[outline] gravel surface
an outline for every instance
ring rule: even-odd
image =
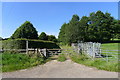
[[[12,72],[7,72],[2,74],[2,77],[5,78],[118,78],[118,73],[116,72],[112,72],[101,70],[97,70],[99,69],[89,67],[79,64],[75,63],[70,60],[66,60],[65,62],[59,62],[56,60],[52,60],[52,61],[45,63],[47,64],[37,66],[32,68],[21,70],[16,71]]]

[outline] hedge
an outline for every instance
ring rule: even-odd
[[[3,40],[2,43],[2,48],[5,49],[26,49],[26,40],[28,40],[29,48],[42,48],[40,49],[44,48],[51,49],[57,48],[60,48],[56,43],[49,41],[38,40],[26,39],[10,39],[8,40]]]

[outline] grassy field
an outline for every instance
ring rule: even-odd
[[[118,56],[120,56],[120,54],[118,54],[119,52],[118,53],[119,47],[119,43],[105,43],[107,44],[102,44],[102,53],[103,55],[107,55],[111,57],[108,57],[109,61],[111,59],[115,61],[118,61]]]
[[[110,40],[117,41],[115,40],[120,40],[120,39],[112,39]]]
[[[35,57],[37,56],[31,57],[27,56],[29,55],[23,54],[15,54],[3,53],[1,57],[0,55],[1,58],[2,56],[2,72],[9,72],[22,69],[28,68],[42,64],[43,64],[47,61],[43,58],[41,57]]]
[[[102,49],[106,50],[104,49],[111,50],[118,50],[118,47],[119,43],[104,43],[106,44],[102,44],[101,48],[102,46]]]
[[[109,52],[113,52],[111,53],[101,53],[103,54],[107,54],[112,56],[107,59],[112,58],[112,60],[109,60],[107,63],[106,58],[102,59],[104,58],[96,58],[93,60],[86,55],[76,54],[78,53],[70,51],[72,50],[72,48],[69,46],[61,46],[61,48],[65,49],[69,49],[67,50],[68,53],[72,53],[70,55],[71,60],[77,63],[86,65],[87,66],[96,67],[97,69],[111,71],[115,72],[119,72],[120,70],[118,68],[118,52],[112,51],[106,51]],[[118,43],[105,43],[107,44],[103,44],[101,45],[103,50],[118,50]],[[115,55],[117,58],[117,59],[114,57]],[[114,54],[117,53],[116,55]],[[70,49],[71,48],[71,50]]]

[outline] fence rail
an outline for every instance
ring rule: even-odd
[[[45,49],[47,48],[43,49],[38,49],[40,48],[35,49],[31,48],[26,48],[28,49],[0,49],[0,51],[1,53],[5,51],[11,51],[24,52],[27,54],[31,53],[29,52],[34,52],[33,55],[34,53],[41,54],[46,57],[49,55],[54,55],[60,53],[62,53],[60,52],[64,49]]]
[[[120,54],[119,52],[120,50],[108,50],[101,47],[101,43],[85,42],[87,43],[72,43],[72,46],[74,49],[75,50],[79,53],[87,54],[93,61],[95,57],[96,58],[101,58],[99,59],[104,60],[108,62],[109,61],[119,60],[118,59],[118,57]]]

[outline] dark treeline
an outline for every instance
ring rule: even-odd
[[[90,41],[95,42],[102,42],[100,43],[104,42],[109,41],[112,39],[116,38],[120,39],[120,20],[113,19],[115,18],[110,15],[112,14],[105,12],[107,13],[100,12],[102,11],[96,11],[98,12],[93,12],[87,17],[88,16],[84,16],[80,19],[78,15],[73,15],[71,21],[70,19],[69,23],[64,23],[61,27],[58,38],[59,42],[61,42],[65,44],[69,44],[74,43],[79,41],[88,42]]]

